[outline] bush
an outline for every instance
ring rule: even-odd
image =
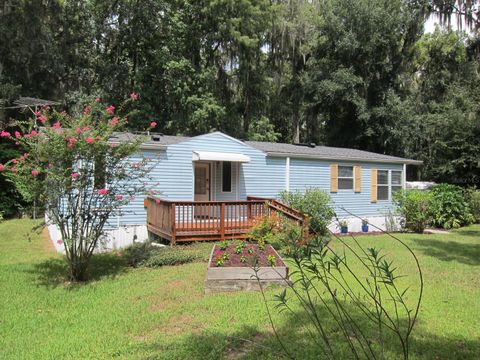
[[[152,252],[148,258],[141,263],[141,266],[150,267],[158,267],[168,265],[178,265],[191,262],[198,260],[197,256],[193,253],[187,250],[180,248],[168,247],[164,247]]]
[[[429,215],[428,211],[431,201],[431,193],[418,190],[402,190],[394,194],[394,202],[397,208],[397,212],[402,218],[402,227],[417,233],[422,233],[428,224],[429,222]]]
[[[194,244],[186,246],[182,246],[172,247],[168,246],[162,247],[155,247],[151,245],[151,243],[146,242],[144,243],[136,243],[124,249],[123,255],[130,266],[137,267],[158,267],[166,265],[177,265],[197,261],[204,261],[208,259],[212,244]]]
[[[431,225],[437,227],[446,229],[457,228],[472,223],[474,219],[473,218],[468,201],[464,195],[463,189],[459,186],[447,184],[440,184],[433,187],[428,191],[431,193],[431,201],[429,209],[429,214],[431,218]]]
[[[480,190],[475,189],[471,189],[467,191],[467,199],[475,222],[480,223]]]
[[[323,236],[329,234],[328,227],[332,220],[335,214],[333,209],[329,205],[331,200],[330,195],[326,192],[317,188],[308,188],[305,193],[284,191],[280,193],[280,199],[288,205],[308,215],[310,219],[310,232],[313,232]]]

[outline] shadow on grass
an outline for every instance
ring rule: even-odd
[[[455,233],[464,236],[477,236],[479,239],[480,237],[480,231],[476,230],[460,229],[459,230],[455,230]]]
[[[455,261],[469,265],[480,265],[480,244],[471,244],[461,243],[454,241],[448,241],[419,238],[413,240],[422,252],[427,255],[434,257],[442,261]]]
[[[74,288],[83,284],[105,278],[114,278],[119,274],[126,272],[129,267],[125,259],[110,253],[106,253],[102,254],[95,254],[91,259],[88,271],[88,281],[84,283],[68,283],[68,266],[66,260],[59,258],[51,259],[35,264],[33,270],[29,271],[34,274],[39,285],[49,287],[56,287],[62,285],[70,285],[69,288]]]
[[[175,358],[198,359],[245,359],[322,359],[327,358],[320,345],[320,341],[316,341],[305,332],[304,326],[306,322],[304,313],[295,318],[284,313],[285,321],[282,326],[277,328],[281,340],[288,353],[284,352],[280,344],[272,331],[261,331],[255,327],[246,326],[233,333],[229,331],[206,331],[185,336],[172,343],[167,343],[163,340],[153,341],[139,345],[136,350],[147,353],[149,359],[164,358],[168,354]],[[410,357],[416,359],[434,360],[443,359],[452,359],[477,360],[480,352],[480,340],[467,340],[460,337],[440,337],[425,331],[418,325],[412,335],[410,343]],[[329,336],[336,359],[354,359],[345,341],[339,334],[339,329],[328,323]],[[389,333],[384,338],[385,359],[402,359],[403,355],[398,339]],[[372,337],[377,359],[381,359],[378,341]],[[359,359],[374,358],[359,352]]]

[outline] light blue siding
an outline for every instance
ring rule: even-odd
[[[399,164],[391,164],[360,162],[351,163],[353,162],[330,161],[303,159],[290,159],[290,191],[303,191],[309,187],[318,187],[329,192],[332,199],[332,205],[339,217],[349,217],[350,215],[341,209],[342,207],[352,213],[358,216],[381,216],[387,214],[392,208],[392,204],[391,200],[379,201],[376,203],[371,203],[371,169],[375,168],[379,170],[403,170],[403,165]],[[360,193],[356,193],[352,190],[340,190],[336,193],[330,193],[330,168],[330,164],[335,164],[348,166],[361,165],[361,173],[362,181]]]
[[[286,157],[267,157],[266,154],[239,141],[228,137],[220,133],[213,133],[192,138],[186,141],[173,145],[169,145],[167,149],[155,151],[144,151],[143,155],[156,161],[150,176],[152,179],[148,185],[157,192],[159,197],[174,200],[185,200],[192,201],[194,197],[194,162],[192,158],[193,151],[201,151],[235,153],[240,153],[250,157],[250,162],[239,164],[232,163],[232,192],[226,193],[221,192],[222,182],[222,167],[221,162],[211,162],[211,188],[215,193],[211,199],[222,200],[244,200],[248,195],[270,197],[276,197],[278,193],[286,188]],[[340,210],[341,205],[358,216],[380,216],[386,214],[392,206],[391,201],[379,201],[375,204],[370,203],[370,174],[371,168],[394,170],[403,170],[401,164],[386,164],[362,162],[356,163],[310,159],[290,158],[290,191],[303,191],[309,187],[318,187],[328,192],[330,191],[330,165],[333,163],[349,165],[360,165],[362,169],[362,184],[361,193],[356,193],[352,190],[340,190],[335,194],[331,194],[332,203],[338,215],[342,217],[347,215]],[[123,213],[120,218],[111,218],[110,226],[141,224],[145,224],[146,214],[143,204],[144,196],[139,196],[123,209]],[[138,161],[139,157],[132,157],[132,161]]]

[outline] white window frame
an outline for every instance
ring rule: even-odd
[[[338,170],[337,185],[338,191],[354,191],[355,187],[355,181],[354,166],[352,165],[338,165]],[[352,181],[352,188],[344,189],[346,188],[340,188],[340,179],[351,179]],[[347,167],[352,169],[352,175],[353,176],[349,177],[340,176],[340,168],[342,167]]]
[[[401,170],[383,169],[377,169],[377,201],[390,201],[393,199],[392,194],[393,196],[392,187],[394,186],[401,187],[399,188],[404,188],[404,172],[401,168]],[[380,187],[381,186],[387,186],[388,190],[388,198],[386,199],[379,199],[378,192],[378,187]],[[381,171],[387,171],[387,184],[380,184],[378,181],[378,173]],[[393,185],[392,182],[392,172],[396,171],[395,172],[400,172],[400,180],[401,178],[400,184]]]

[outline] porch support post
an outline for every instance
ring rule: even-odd
[[[220,216],[220,233],[221,241],[224,241],[225,239],[225,203],[223,202],[221,203]]]
[[[175,203],[172,203],[171,210],[171,222],[172,226],[171,231],[171,245],[174,246],[176,245],[176,208]]]

